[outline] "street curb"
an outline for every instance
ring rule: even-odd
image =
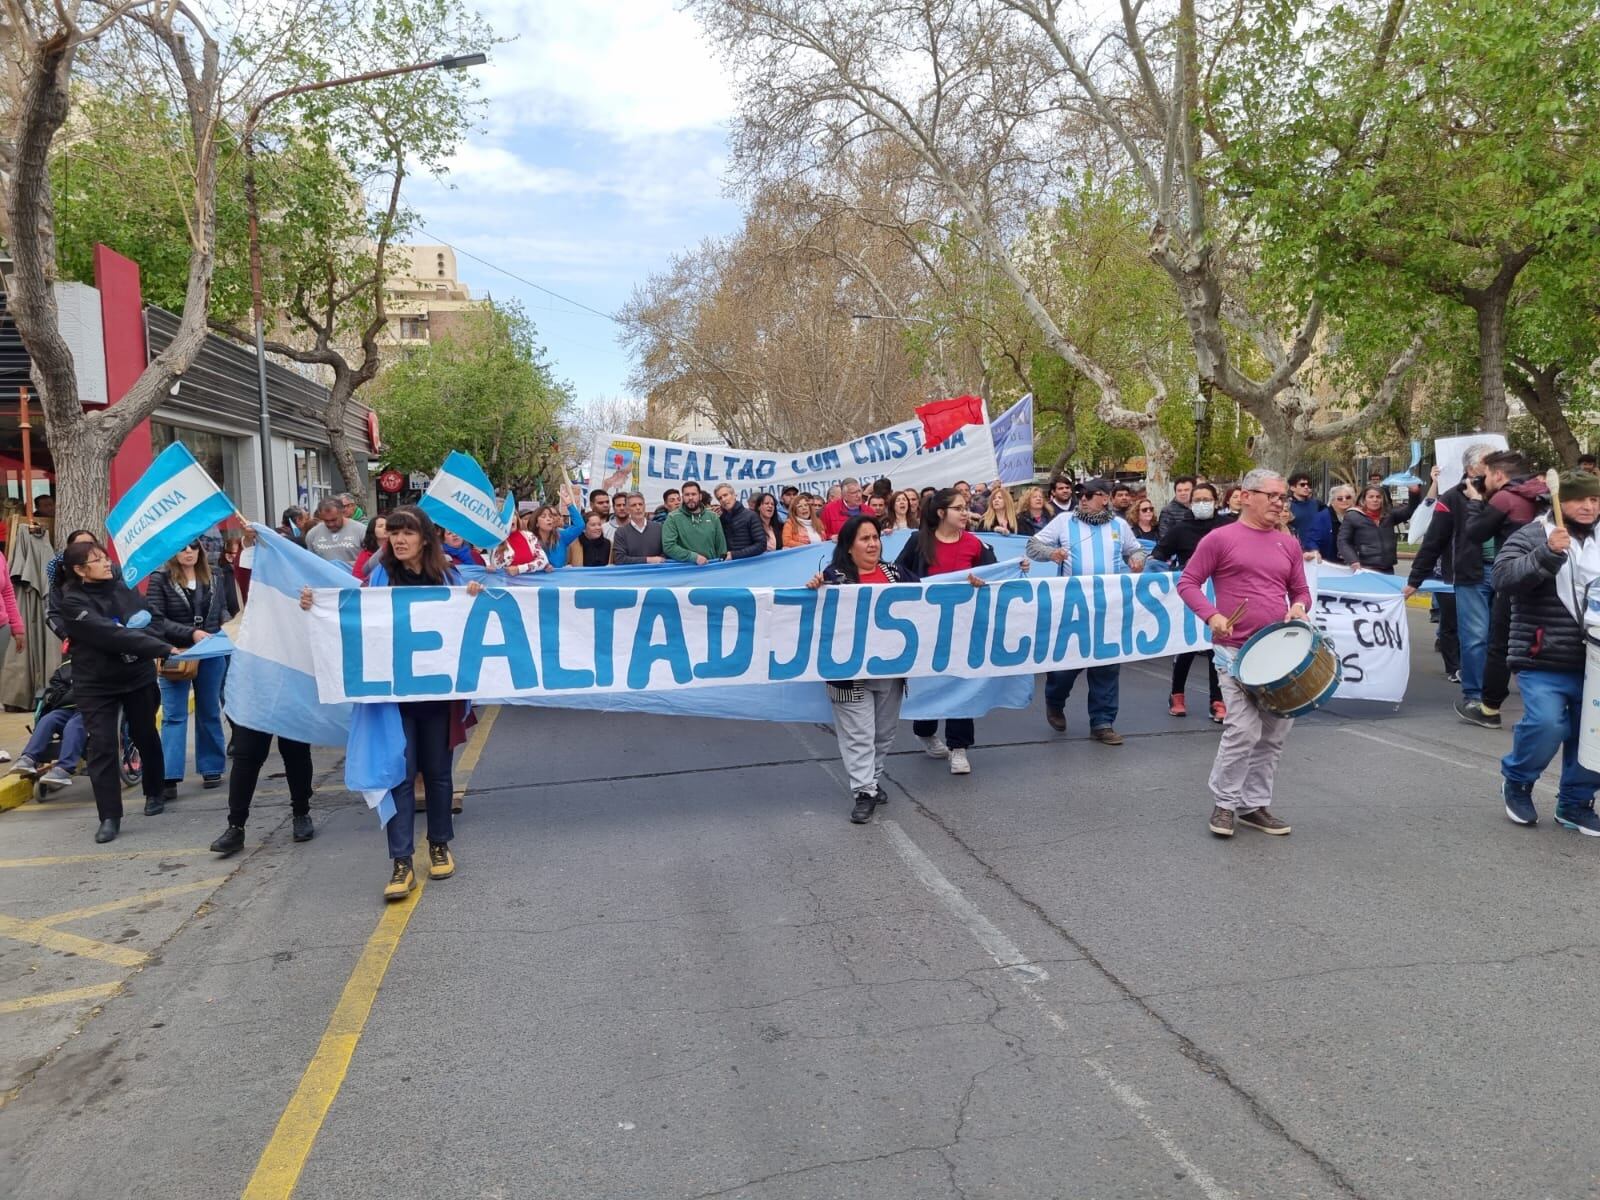
[[[18,807],[32,799],[34,792],[33,783],[19,775],[8,775],[0,779],[0,812]]]

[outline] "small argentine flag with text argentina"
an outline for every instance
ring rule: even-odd
[[[180,441],[174,443],[161,453],[106,517],[108,532],[124,579],[130,586],[161,565],[212,526],[234,515],[235,507]]]
[[[438,525],[456,534],[475,548],[486,549],[497,546],[509,536],[515,507],[515,497],[508,492],[503,507],[496,504],[493,486],[477,461],[470,455],[455,450],[449,454],[417,506]]]

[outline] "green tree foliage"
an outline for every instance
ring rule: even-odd
[[[435,471],[449,452],[457,449],[475,456],[497,487],[509,487],[522,497],[531,496],[560,463],[560,440],[572,403],[570,385],[556,379],[530,321],[518,306],[494,306],[464,312],[458,325],[389,367],[379,378],[370,394],[380,418],[387,466],[403,471]]]
[[[1484,427],[1505,429],[1507,355],[1531,350],[1579,310],[1557,298],[1593,280],[1600,215],[1600,29],[1591,0],[1352,0],[1330,6],[1295,3],[1265,7],[1213,78],[1213,121],[1226,128],[1229,183],[1243,195],[1250,220],[1265,234],[1260,250],[1268,275],[1288,291],[1311,286],[1340,317],[1346,352],[1358,356],[1434,309],[1455,328],[1451,311],[1469,310],[1465,336],[1474,353]],[[1446,360],[1460,350],[1442,342]]]

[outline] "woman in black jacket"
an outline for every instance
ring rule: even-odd
[[[1232,523],[1238,518],[1234,513],[1217,511],[1217,491],[1210,483],[1196,483],[1193,488],[1189,517],[1170,527],[1166,536],[1161,538],[1151,556],[1152,561],[1160,560],[1181,571],[1195,551],[1201,539],[1213,530]],[[1202,655],[1207,659],[1210,715],[1213,722],[1221,724],[1226,718],[1226,710],[1211,650],[1181,653],[1174,658],[1171,678],[1169,716],[1187,717],[1184,693],[1190,669],[1195,659]]]
[[[1412,486],[1408,503],[1399,509],[1390,509],[1386,491],[1382,487],[1370,486],[1360,494],[1359,504],[1347,512],[1338,528],[1337,543],[1338,556],[1343,563],[1381,573],[1392,574],[1398,558],[1398,536],[1395,527],[1411,517],[1421,500],[1422,490],[1418,484]]]
[[[94,839],[103,844],[118,836],[122,814],[120,717],[125,717],[130,735],[141,754],[146,815],[157,815],[164,809],[162,744],[155,725],[158,696],[154,663],[205,636],[204,632],[175,625],[150,613],[142,597],[119,579],[105,550],[93,541],[81,541],[66,548],[61,569],[66,579],[61,595],[61,622],[70,642],[74,669],[74,694],[88,734],[87,765],[101,823]]]
[[[185,773],[191,683],[194,700],[196,766],[207,789],[219,787],[226,764],[226,737],[222,716],[222,694],[228,658],[218,657],[201,660],[194,680],[158,679],[163,712],[161,734],[165,774],[164,799],[172,800]],[[207,636],[219,632],[224,621],[231,617],[225,588],[212,572],[204,548],[196,540],[149,577],[146,600],[151,613],[187,630],[202,630]]]

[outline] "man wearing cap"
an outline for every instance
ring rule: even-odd
[[[1600,836],[1595,800],[1600,774],[1578,762],[1586,655],[1583,622],[1590,586],[1600,575],[1600,543],[1595,526],[1600,517],[1600,478],[1577,469],[1561,475],[1559,502],[1562,526],[1549,513],[1524,525],[1503,544],[1492,566],[1495,592],[1509,596],[1511,620],[1507,659],[1516,675],[1525,711],[1514,729],[1512,750],[1501,760],[1505,814],[1517,825],[1532,826],[1538,821],[1531,790],[1558,750],[1563,754],[1554,816],[1558,825],[1591,836]]]
[[[1130,525],[1111,510],[1112,483],[1099,477],[1085,484],[1076,510],[1059,515],[1029,539],[1026,550],[1029,559],[1057,564],[1062,575],[1089,575],[1139,572],[1146,556]],[[1064,705],[1081,670],[1088,670],[1090,736],[1105,745],[1120,746],[1124,739],[1113,729],[1119,706],[1120,663],[1046,673],[1045,704],[1048,725],[1059,733],[1066,730]]]

